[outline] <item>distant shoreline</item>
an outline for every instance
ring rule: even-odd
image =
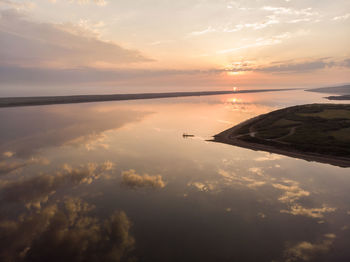
[[[350,84],[345,85],[330,87],[314,88],[310,89],[306,89],[305,91],[312,92],[322,93],[331,94],[335,94],[341,96],[346,95],[350,95]]]
[[[329,87],[318,88],[308,89],[304,91],[313,92],[323,93],[332,94],[336,94],[336,95],[325,97],[326,99],[331,100],[340,100],[338,101],[345,100],[350,100],[350,85],[345,85],[341,86]]]
[[[239,131],[243,128],[251,126],[259,122],[267,117],[269,117],[270,113],[266,113],[258,116],[247,120],[214,136],[213,142],[217,142],[236,146],[253,150],[258,151],[263,151],[271,153],[274,153],[304,160],[314,162],[314,161],[322,163],[329,164],[341,167],[350,167],[350,158],[338,156],[308,152],[296,149],[291,147],[279,148],[275,146],[261,143],[257,143],[252,141],[245,141],[241,139],[242,135]]]
[[[117,101],[132,100],[147,99],[170,98],[179,97],[202,96],[232,94],[256,93],[265,92],[286,91],[295,90],[295,89],[260,89],[256,90],[250,90],[228,91],[210,91],[188,92],[180,92],[158,93],[123,94],[94,95],[83,95],[61,96],[48,96],[26,97],[0,97],[0,107],[9,107],[32,106],[63,104],[79,103],[98,102]]]

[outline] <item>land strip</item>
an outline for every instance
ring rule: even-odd
[[[231,94],[257,93],[266,92],[286,91],[293,90],[295,89],[259,89],[257,90],[250,90],[228,91],[211,91],[189,92],[180,92],[158,93],[150,93],[128,94],[119,94],[97,95],[83,95],[61,96],[48,96],[26,97],[4,97],[0,98],[0,107],[8,107],[31,106],[59,104],[81,103],[94,102],[116,101],[127,100],[150,99],[179,97],[202,96]]]

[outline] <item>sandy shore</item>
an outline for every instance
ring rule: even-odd
[[[343,167],[350,167],[350,159],[331,155],[323,155],[314,153],[298,151],[293,148],[285,149],[279,149],[279,148],[263,144],[248,142],[241,140],[236,132],[243,126],[262,119],[266,116],[264,114],[248,120],[237,125],[214,136],[214,138],[212,141],[231,145],[238,146],[244,148],[251,149],[257,151],[262,151],[279,154],[295,158],[301,159],[312,162],[317,162],[329,164],[336,166]]]
[[[6,97],[0,98],[0,107],[8,107],[29,106],[46,105],[59,104],[80,103],[95,102],[114,101],[129,100],[146,99],[167,98],[178,97],[201,96],[230,94],[256,93],[263,92],[286,91],[294,89],[263,89],[259,90],[251,90],[229,91],[212,91],[190,92],[182,92],[160,93],[151,93],[129,94],[122,94],[100,95],[85,95],[63,96],[49,96],[27,97]]]

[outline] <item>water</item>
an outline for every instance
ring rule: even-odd
[[[1,109],[0,152],[0,261],[350,261],[350,252],[347,247],[350,240],[350,175],[348,169],[206,141],[214,135],[238,123],[254,116],[291,105],[326,101],[321,94],[298,91],[287,92],[132,101]],[[185,132],[196,136],[185,139],[181,136]]]

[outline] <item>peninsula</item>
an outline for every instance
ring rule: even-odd
[[[214,136],[214,141],[238,146],[246,148],[280,154],[310,161],[314,161],[331,164],[342,167],[350,167],[350,105],[338,104],[309,104],[307,105],[295,106],[274,111],[248,120],[234,127]]]
[[[311,89],[307,89],[306,91],[323,93],[332,94],[336,94],[336,96],[331,96],[325,97],[326,99],[331,100],[350,100],[350,85],[342,85],[344,86],[328,87],[317,88]]]
[[[147,93],[125,94],[118,94],[96,95],[83,95],[61,96],[48,96],[26,97],[0,97],[0,107],[7,107],[30,106],[45,105],[60,104],[79,103],[96,102],[115,101],[126,100],[147,99],[166,98],[179,97],[202,96],[214,95],[233,94],[253,93],[295,90],[293,89],[257,89],[253,90],[239,90],[235,91],[231,90],[221,91],[209,91],[187,92],[180,92],[158,93]]]

